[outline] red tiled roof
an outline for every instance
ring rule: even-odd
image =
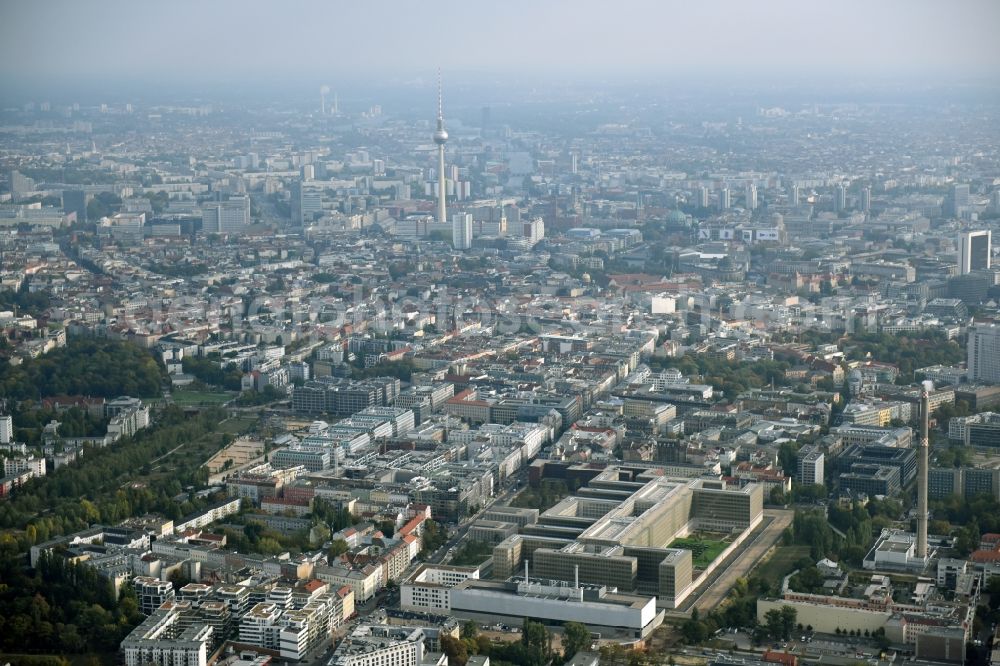
[[[970,559],[974,562],[979,562],[983,563],[988,562],[995,562],[1000,561],[1000,552],[992,550],[979,550],[971,553]]]
[[[797,662],[797,657],[793,654],[769,650],[765,652],[763,658],[765,662],[778,663],[788,666],[796,666]]]
[[[326,583],[316,579],[311,579],[303,584],[302,587],[305,591],[309,592],[313,592],[326,586]]]

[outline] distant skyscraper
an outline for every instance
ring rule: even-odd
[[[306,182],[314,180],[315,176],[315,167],[311,164],[306,164],[301,167],[301,176],[302,180]]]
[[[986,230],[962,232],[958,237],[958,261],[959,273],[963,275],[974,271],[990,269],[991,265],[991,230]]]
[[[798,185],[792,185],[790,189],[789,194],[790,204],[793,206],[799,206],[800,191]]]
[[[326,96],[330,91],[329,85],[324,84],[320,87],[321,109],[321,115],[326,115]]]
[[[290,185],[290,198],[291,218],[293,226],[304,226],[314,220],[315,213],[322,212],[322,195],[318,190],[306,188],[301,181],[297,180]]]
[[[571,174],[578,174],[578,156],[574,151],[571,155]]]
[[[290,195],[290,214],[292,224],[296,226],[303,226],[303,220],[302,201],[303,189],[301,179],[292,182],[289,189]]]
[[[834,195],[834,207],[837,212],[846,211],[846,187],[843,185],[839,185],[835,188]]]
[[[698,188],[697,196],[698,194],[697,200],[698,206],[702,208],[707,208],[709,205],[709,191],[707,187],[702,186]]]
[[[465,250],[470,249],[472,244],[473,222],[473,218],[471,214],[467,213],[453,213],[452,219],[453,246],[459,250]]]
[[[63,206],[63,211],[67,214],[71,212],[76,213],[76,219],[78,223],[83,223],[87,222],[87,217],[86,194],[83,190],[64,190],[62,194]]]
[[[730,192],[729,188],[722,188],[719,193],[719,206],[720,210],[726,210],[731,207]]]
[[[994,212],[1000,212],[1000,189],[994,190],[991,194],[991,206]]]
[[[961,216],[963,209],[969,206],[970,188],[968,184],[956,184],[952,186],[948,199],[948,213],[956,217]]]
[[[861,190],[860,197],[860,207],[863,212],[870,212],[871,206],[871,187],[866,187]]]
[[[969,329],[967,351],[968,373],[971,381],[979,381],[991,383],[1000,383],[1000,327],[993,325],[978,325]]]
[[[439,72],[438,87],[438,107],[437,126],[432,138],[438,147],[438,177],[439,181],[438,198],[438,223],[443,224],[447,223],[446,206],[445,144],[448,139],[448,134],[444,127],[442,89],[441,80]],[[468,237],[471,245],[471,229]]]
[[[751,183],[746,186],[745,193],[745,206],[747,210],[754,211],[757,207],[757,188],[755,184]]]
[[[34,190],[35,185],[34,180],[13,169],[9,174],[9,187],[13,200],[17,200],[26,196]]]
[[[542,217],[537,217],[529,221],[524,221],[522,225],[523,236],[527,238],[529,243],[532,247],[539,242],[544,239],[545,229],[544,221]]]
[[[209,203],[202,206],[203,216],[202,230],[207,233],[237,233],[250,224],[250,200],[248,196],[233,197],[226,201]]]

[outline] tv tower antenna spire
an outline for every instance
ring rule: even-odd
[[[445,144],[448,139],[448,134],[444,127],[443,108],[443,99],[441,77],[441,73],[439,68],[438,73],[438,112],[436,129],[433,135],[433,139],[438,148],[438,177],[439,181],[438,188],[438,223],[443,224],[447,223],[446,202],[445,149]]]
[[[440,67],[437,74],[438,84],[438,115],[437,117],[440,122],[443,123],[443,94],[442,77]]]

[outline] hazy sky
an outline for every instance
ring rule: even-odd
[[[1000,0],[616,0],[457,0],[453,1],[299,0],[0,0],[0,84],[37,87],[84,80],[108,84],[118,81],[180,82],[395,79],[427,74],[435,70],[585,77],[588,73],[662,77],[822,75],[872,76],[899,75],[1000,77]]]

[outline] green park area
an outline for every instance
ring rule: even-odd
[[[792,572],[801,560],[810,558],[810,546],[802,545],[778,546],[769,558],[759,566],[756,573],[763,580],[772,586],[779,584],[783,577]]]
[[[697,535],[676,539],[668,547],[686,549],[692,551],[693,567],[703,569],[713,562],[731,543],[725,540],[707,538]]]
[[[235,398],[236,394],[232,392],[228,392],[205,390],[192,390],[183,389],[173,391],[171,395],[172,401],[176,404],[183,407],[188,406],[198,406],[221,405]]]

